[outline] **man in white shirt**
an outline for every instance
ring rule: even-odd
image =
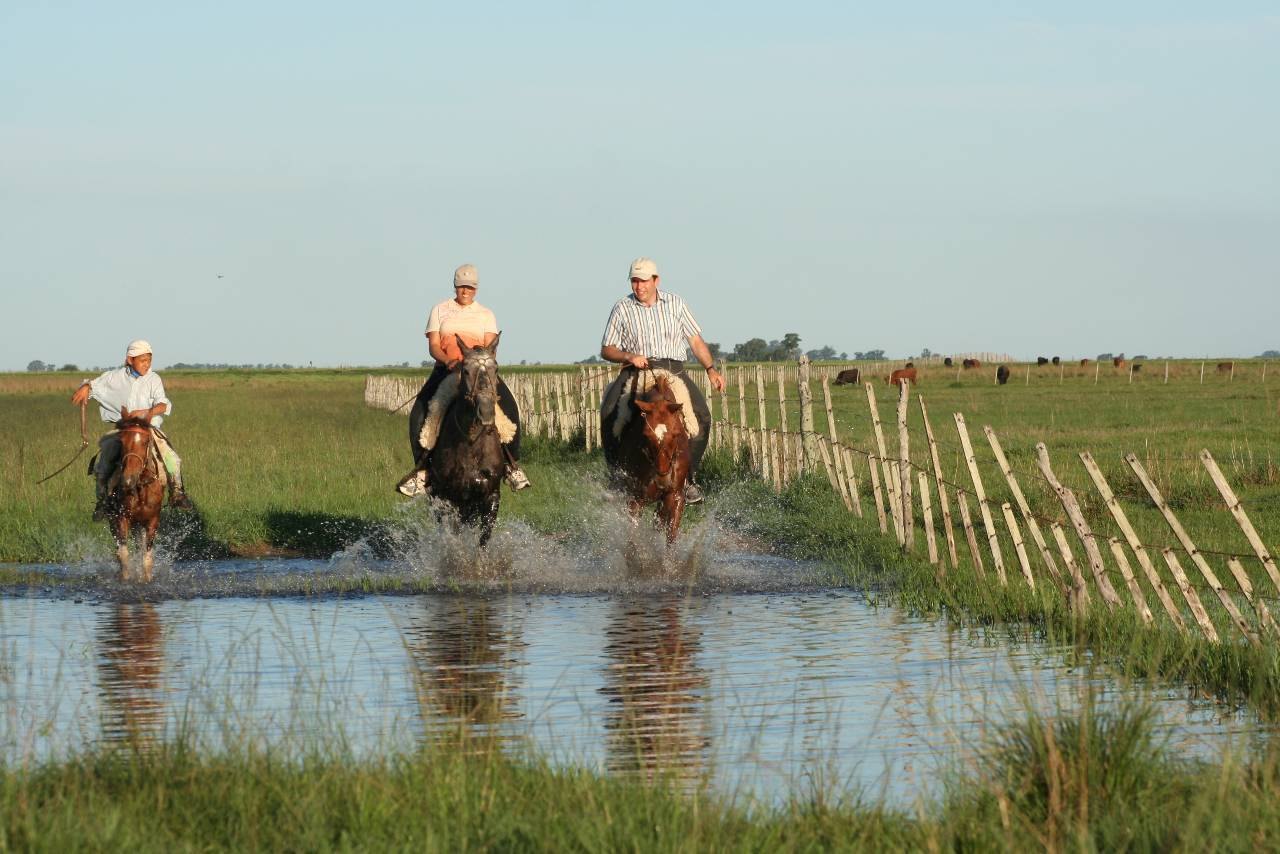
[[[105,372],[95,379],[80,386],[70,400],[75,405],[84,405],[90,397],[99,402],[101,421],[113,424],[121,419],[121,409],[128,409],[131,416],[148,420],[152,427],[153,440],[168,475],[170,505],[182,509],[194,509],[184,490],[181,473],[181,459],[159,428],[165,416],[172,412],[172,402],[167,398],[161,378],[150,370],[153,358],[151,344],[139,338],[128,345],[124,366]],[[96,481],[96,504],[93,519],[100,521],[106,518],[106,502],[110,480],[120,462],[121,444],[118,432],[113,429],[101,437],[94,470]]]

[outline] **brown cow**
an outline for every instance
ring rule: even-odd
[[[1218,373],[1232,373],[1234,368],[1234,361],[1228,361],[1226,362],[1221,362],[1217,364],[1216,369]]]
[[[886,378],[886,383],[900,386],[903,380],[909,381],[912,385],[917,385],[917,372],[914,366],[893,371],[891,375]]]
[[[1117,368],[1122,368],[1126,366],[1126,362],[1124,358],[1120,357],[1113,357],[1113,366]]]
[[[852,368],[839,371],[834,382],[835,385],[858,384],[860,380],[860,372],[858,368]]]
[[[1090,363],[1091,360],[1087,358],[1083,358],[1079,361],[1080,366],[1085,366]]]
[[[981,367],[981,361],[974,358],[965,358],[962,362],[962,367],[966,369],[978,368]]]
[[[1010,368],[1006,365],[1000,365],[997,370],[997,380],[1000,385],[1006,384],[1010,375]]]

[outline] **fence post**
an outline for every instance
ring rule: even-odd
[[[1227,566],[1246,598],[1254,608],[1260,624],[1270,630],[1273,636],[1280,635],[1280,627],[1276,623],[1262,599],[1253,597],[1252,586],[1243,565],[1235,556],[1227,558]]]
[[[1053,471],[1045,444],[1038,443],[1036,447],[1040,469],[1057,495],[1083,546],[1101,596],[1106,604],[1112,609],[1121,605],[1122,601],[1107,577],[1103,559],[1092,532],[1071,490],[1060,483]]]
[[[935,565],[939,564],[939,556],[933,526],[928,479],[925,471],[917,471],[922,509],[922,518],[925,530],[928,556],[930,563]]]
[[[842,479],[838,477],[831,458],[826,441],[823,437],[815,437],[817,446],[832,489],[840,496],[847,510],[851,511],[851,505],[842,488]]]
[[[905,547],[909,550],[914,549],[914,525],[911,468],[909,446],[909,433],[907,423],[907,417],[910,381],[903,378],[899,384],[899,399],[897,413],[899,436],[899,473],[901,481],[901,493],[902,521],[905,538]]]
[[[1164,384],[1168,384],[1169,370],[1169,361],[1166,359],[1164,369]]]
[[[1188,631],[1185,622],[1164,585],[1147,552],[1109,486],[1108,482],[1089,452],[1084,450],[1079,455],[1095,486],[1138,561],[1143,571],[1167,614],[1178,629],[1184,633]],[[1199,606],[1198,596],[1192,590],[1191,598],[1186,601],[1193,611]]]
[[[801,355],[797,365],[797,381],[800,406],[800,424],[804,459],[803,463],[805,471],[813,471],[816,467],[818,442],[814,429],[812,407],[812,393],[810,381],[810,361],[808,355]],[[831,475],[830,466],[827,475]]]
[[[985,579],[986,575],[972,520],[971,514],[966,493],[962,489],[956,488],[957,503],[961,518],[963,527],[973,563],[979,576]]]
[[[1280,592],[1280,572],[1274,559],[1259,536],[1245,510],[1208,450],[1202,448],[1201,459],[1227,505],[1258,558],[1262,563],[1278,592]]]
[[[1007,578],[996,529],[986,496],[963,414],[956,411],[953,415],[961,442],[963,452],[970,474],[974,489],[997,575],[1002,586],[1007,585]]]
[[[1004,476],[1022,516],[1029,528],[1032,537],[1052,577],[1065,592],[1066,584],[1059,571],[1037,522],[1031,511],[1029,504],[1004,453],[1001,445],[993,429],[988,425],[984,425],[983,429],[999,466]]]
[[[1012,507],[1007,501],[1000,506],[1011,536],[1022,573],[1030,588],[1035,589],[1035,583],[1032,570],[1017,521],[1014,515]]]
[[[1204,376],[1205,363],[1202,359],[1200,374],[1200,384],[1203,384]]]
[[[881,533],[887,535],[888,529],[884,504],[884,499],[882,495],[878,461],[875,454],[868,454],[867,458],[873,493],[873,500]]]
[[[782,436],[781,446],[782,456],[781,463],[782,479],[784,484],[790,482],[794,475],[786,436],[788,429],[785,388],[786,384],[786,367],[779,365],[776,370],[776,378],[778,393],[779,421],[779,429]]]
[[[1050,523],[1050,528],[1067,569],[1071,576],[1073,585],[1068,594],[1068,599],[1073,611],[1083,613],[1090,601],[1090,595],[1081,569],[1074,559],[1063,529],[1057,521]]]
[[[845,476],[841,450],[839,446],[830,391],[830,382],[828,376],[824,373],[821,377],[821,382],[824,398],[824,405],[827,418],[829,441],[835,457],[835,473],[838,490],[848,510],[852,512],[853,508],[852,502]],[[824,464],[826,459],[824,455]]]
[[[1108,543],[1137,610],[1144,623],[1151,624],[1154,619],[1143,593],[1132,570],[1119,539],[1109,536]]]
[[[858,483],[852,459],[852,452],[847,448],[836,445],[837,450],[841,457],[847,478],[847,483],[855,514],[859,518],[864,517]]]
[[[762,475],[767,481],[772,479],[775,483],[779,483],[779,463],[775,450],[775,445],[771,437],[767,433],[767,411],[765,393],[765,385],[763,367],[757,365],[755,369],[757,392],[757,399],[762,463],[761,467]]]
[[[1135,455],[1131,453],[1124,457],[1141,482],[1168,525],[1238,628],[1251,643],[1258,645],[1260,640],[1245,620],[1230,595],[1221,584],[1216,575],[1165,501],[1157,486],[1151,479]]]
[[[1172,548],[1166,547],[1162,549],[1162,554],[1179,588],[1190,605],[1194,617],[1207,639],[1213,643],[1220,643],[1220,638],[1213,623],[1194,591],[1175,553]]]
[[[888,500],[889,514],[892,518],[895,534],[900,545],[905,544],[905,536],[901,528],[902,515],[898,498],[897,469],[892,467],[888,460],[887,448],[872,383],[868,382],[865,385],[879,460],[882,468],[886,496]]]
[[[1097,385],[1099,380],[1101,360],[1095,363],[1095,385]]]
[[[925,403],[922,396],[917,395],[917,400],[920,408],[925,429],[926,437],[930,450],[930,455],[938,494],[944,532],[947,543],[948,553],[953,567],[959,567],[957,550],[953,531],[948,498],[944,485],[944,478],[937,445],[927,413]]]
[[[772,479],[775,491],[780,493],[785,484],[783,467],[779,460],[784,450],[782,446],[782,434],[777,430],[770,430],[768,436],[770,457],[773,462],[772,471]]]

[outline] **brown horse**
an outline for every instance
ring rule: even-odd
[[[689,436],[684,423],[681,403],[677,402],[665,375],[658,375],[650,388],[630,401],[620,402],[620,406],[633,406],[634,412],[623,428],[615,449],[606,455],[618,482],[629,499],[629,510],[636,517],[643,508],[658,501],[657,519],[666,530],[668,543],[673,542],[678,534],[685,506],[685,488],[690,472]]]
[[[151,426],[146,418],[134,416],[127,408],[121,408],[121,420],[116,423],[122,447],[121,462],[114,478],[108,513],[108,522],[117,544],[117,556],[120,567],[120,581],[134,580],[151,581],[153,572],[153,550],[165,489],[165,481],[154,450]],[[144,552],[141,575],[131,575],[128,544],[130,532],[138,527]]]

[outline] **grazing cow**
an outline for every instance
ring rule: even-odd
[[[1124,358],[1120,357],[1113,357],[1113,366],[1117,368],[1122,368],[1126,366],[1126,362]]]
[[[1010,375],[1010,368],[1006,365],[1000,365],[997,369],[997,380],[1000,385],[1006,384]]]
[[[1051,360],[1052,364],[1056,366],[1060,364],[1060,357],[1056,356],[1054,356]]]
[[[913,385],[917,385],[917,370],[913,367],[909,367],[893,371],[891,375],[885,379],[888,384],[901,386],[903,380],[909,381]]]
[[[1049,363],[1049,359],[1041,356],[1042,357],[1037,357],[1037,367],[1045,365]]]
[[[952,357],[945,357],[944,362],[944,366],[949,368],[953,366],[953,361]]]
[[[842,370],[838,373],[834,382],[835,385],[858,384],[860,380],[860,372],[858,368],[853,368]]]
[[[973,358],[965,358],[962,362],[962,367],[966,369],[981,368],[981,364],[980,360]]]
[[[1234,363],[1233,361],[1228,361],[1217,363],[1216,369],[1218,373],[1233,373]]]
[[[1081,367],[1085,366],[1090,363],[1091,360],[1087,358],[1082,358],[1079,363]]]

